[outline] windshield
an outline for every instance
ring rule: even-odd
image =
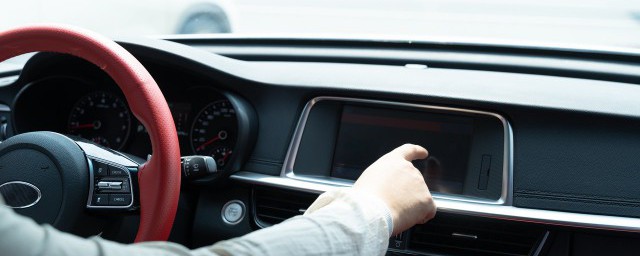
[[[20,0],[3,3],[0,13],[0,30],[31,23],[51,22],[71,24],[91,29],[110,36],[147,35],[228,33],[246,35],[333,38],[337,37],[386,39],[390,38],[415,40],[422,39],[435,40],[517,42],[579,46],[587,45],[629,47],[640,47],[640,1],[626,0],[490,0],[486,1],[474,0],[305,0],[122,0],[97,1],[75,0]]]

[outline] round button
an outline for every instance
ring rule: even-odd
[[[244,203],[238,200],[233,200],[228,202],[223,206],[222,211],[222,220],[229,224],[236,224],[240,222],[244,217],[245,213],[245,207]]]

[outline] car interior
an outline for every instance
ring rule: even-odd
[[[585,48],[472,41],[335,39],[303,37],[209,35],[113,38],[115,42],[134,57],[156,82],[158,91],[141,92],[123,85],[131,75],[107,62],[96,61],[105,51],[99,44],[73,47],[60,43],[69,50],[56,50],[46,45],[26,51],[36,51],[24,65],[0,71],[0,190],[14,211],[67,232],[86,237],[97,235],[110,240],[131,244],[139,234],[155,229],[146,213],[158,210],[169,240],[193,249],[271,226],[303,213],[321,192],[351,186],[366,167],[389,150],[408,142],[424,146],[430,153],[429,158],[413,163],[423,174],[438,207],[436,218],[390,238],[387,255],[637,255],[640,250],[640,94],[640,51],[623,48]],[[33,186],[31,199],[9,198],[10,192],[26,186]],[[11,50],[0,43],[0,52]]]

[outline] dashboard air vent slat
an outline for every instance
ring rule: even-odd
[[[277,224],[297,215],[301,215],[313,202],[317,197],[317,195],[302,192],[292,191],[270,188],[255,187],[253,191],[254,215],[259,226],[266,227]]]
[[[463,216],[442,215],[426,224],[417,226],[411,230],[408,240],[408,249],[415,252],[442,255],[501,255],[510,256],[531,255],[542,239],[546,231],[537,227],[520,223],[508,222]]]

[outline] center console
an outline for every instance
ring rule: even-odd
[[[369,165],[381,156],[402,144],[409,143],[421,145],[429,151],[428,159],[413,161],[414,165],[422,174],[435,197],[494,204],[503,204],[507,198],[510,170],[508,161],[509,147],[506,137],[509,132],[508,122],[501,116],[494,113],[474,110],[373,100],[332,97],[319,97],[310,101],[305,108],[289,152],[283,171],[283,176],[312,182],[346,186],[351,185]]]

